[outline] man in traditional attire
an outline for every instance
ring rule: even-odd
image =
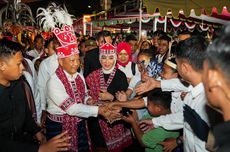
[[[86,121],[87,120],[83,118],[93,117],[97,117],[99,115],[107,115],[105,106],[96,106],[86,105],[87,102],[91,102],[92,98],[87,95],[87,89],[85,84],[84,77],[77,72],[78,67],[80,66],[80,62],[79,51],[77,47],[76,41],[76,37],[74,34],[72,26],[65,25],[62,31],[58,28],[53,29],[53,31],[62,46],[56,48],[57,52],[59,66],[56,71],[51,77],[47,84],[47,105],[48,103],[47,112],[48,112],[46,121],[47,137],[50,138],[54,136],[62,131],[67,130],[71,139],[70,138],[71,146],[70,151],[76,151],[81,152],[91,151],[91,147],[90,138],[88,133],[88,129]]]
[[[26,97],[26,94],[23,86],[23,82],[20,78],[23,72],[23,63],[22,65],[23,58],[21,50],[20,44],[4,39],[0,40],[0,144],[1,142],[0,151],[3,152],[45,152],[50,151],[48,152],[64,151],[68,150],[68,144],[67,142],[69,138],[64,136],[67,134],[63,133],[52,139],[49,142],[45,143],[45,139],[40,130],[41,130],[36,124],[29,109]],[[35,142],[35,138],[39,141],[41,145],[37,142]]]

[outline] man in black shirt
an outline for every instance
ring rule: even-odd
[[[101,65],[99,61],[99,47],[105,43],[109,42],[110,43],[112,44],[112,40],[111,35],[109,31],[101,31],[103,32],[99,32],[96,37],[96,40],[98,47],[94,49],[87,51],[84,59],[84,76],[85,78],[92,72],[102,67],[101,66]]]
[[[21,51],[22,50],[21,46],[17,43],[4,39],[0,40],[0,144],[1,142],[0,151],[3,152],[48,152],[64,151],[68,150],[69,145],[67,142],[69,138],[66,135],[66,133],[63,133],[55,137],[46,143],[46,140],[44,136],[40,131],[40,129],[35,122],[30,111],[28,107],[27,102],[25,95],[25,89],[24,91],[22,80],[20,79],[22,72],[24,68],[22,64],[23,58]],[[38,142],[36,143],[33,137],[35,137]]]

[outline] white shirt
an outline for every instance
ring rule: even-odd
[[[195,136],[191,128],[187,122],[184,122],[183,112],[183,108],[184,104],[188,105],[197,112],[206,123],[209,124],[207,115],[205,110],[205,106],[207,101],[204,90],[203,84],[201,83],[194,87],[190,86],[189,85],[188,91],[187,89],[188,93],[184,98],[184,102],[181,102],[182,105],[178,104],[178,108],[176,108],[177,106],[174,107],[175,113],[170,114],[156,118],[152,119],[153,123],[155,127],[160,127],[160,126],[168,130],[174,130],[183,128],[184,134],[184,151],[187,152],[203,152],[207,151],[205,148],[205,142],[201,141],[197,136]],[[177,98],[173,98],[174,101]],[[175,101],[176,102],[179,100]]]
[[[126,66],[122,66],[118,64],[118,69],[119,69],[123,72],[124,72],[127,78],[132,78],[134,76],[132,72],[132,68],[131,65],[132,67],[132,62],[129,62]],[[137,65],[135,65],[135,75],[139,73],[140,73],[138,69]]]
[[[57,69],[59,64],[58,63],[57,55],[55,54],[54,54],[42,61],[39,67],[38,76],[38,86],[41,98],[41,106],[42,110],[46,110],[46,85],[48,80],[50,79],[51,75],[55,73],[56,69]]]
[[[209,122],[205,106],[206,108],[207,99],[205,95],[204,87],[202,83],[201,83],[194,87],[190,86],[189,89],[190,93],[186,95],[185,99],[184,99],[186,104],[188,105],[197,112],[202,119],[209,125]],[[184,151],[187,152],[193,151],[196,152],[203,152],[207,151],[205,148],[205,142],[200,140],[197,136],[195,136],[190,126],[187,122],[184,122],[184,128],[183,126],[184,134]]]
[[[47,111],[51,114],[61,115],[66,114],[73,116],[76,116],[86,118],[92,116],[96,117],[98,114],[98,106],[93,106],[80,103],[75,103],[69,107],[66,111],[64,111],[59,107],[69,96],[66,91],[64,86],[61,81],[57,76],[55,72],[51,77],[49,81],[47,83],[47,105],[48,103]],[[82,75],[81,76],[78,72],[72,76],[65,72],[66,75],[68,80],[71,81],[75,80],[75,78],[79,75],[84,82],[84,85],[85,83],[85,81]],[[89,98],[88,95],[87,97],[86,95],[84,103]],[[85,86],[85,91],[87,95],[87,91],[86,84]]]
[[[165,80],[161,80],[160,83],[162,91],[173,91],[172,94],[172,100],[171,104],[170,109],[172,113],[175,113],[179,111],[183,110],[183,101],[181,99],[181,92],[188,92],[188,87],[184,86],[181,82],[180,79],[176,78],[172,78],[174,79]]]
[[[34,50],[31,50],[25,53],[28,55],[32,57],[37,58],[41,56],[44,52],[45,51],[41,51],[40,54],[36,49],[32,49]]]
[[[164,80],[160,80],[160,83],[162,91],[173,91],[172,94],[172,100],[171,104],[170,109],[172,113],[176,113],[176,112],[181,110],[182,108],[183,110],[183,105],[181,105],[181,96],[180,98],[181,92],[186,92],[188,91],[188,87],[184,86],[178,78],[172,78],[174,79]],[[160,119],[166,116],[159,116],[161,117],[154,118],[154,125],[157,125],[154,127],[158,127],[158,121],[162,122],[162,123],[167,120]],[[147,98],[143,98],[146,106],[147,106]],[[170,117],[166,117],[165,119],[169,118]],[[172,119],[174,119],[173,117]],[[164,121],[161,121],[162,120]]]
[[[141,81],[141,75],[139,71],[138,73],[137,73],[131,78],[128,89],[134,90],[135,86],[136,88],[137,83]]]
[[[182,92],[187,92],[188,87],[184,86],[181,82],[180,79],[176,78],[172,78],[174,79],[165,80],[161,80],[160,83],[162,91],[167,91]]]
[[[34,99],[36,108],[37,118],[37,123],[40,124],[42,110],[41,109],[41,105],[40,96],[37,84],[37,80],[38,80],[36,71],[35,70],[33,63],[29,60],[25,58],[24,58],[27,62],[31,70],[32,74],[32,75],[28,72],[27,71],[23,71],[23,74],[25,77],[30,86]]]

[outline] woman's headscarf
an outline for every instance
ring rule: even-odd
[[[117,63],[122,66],[126,66],[131,60],[132,62],[132,55],[131,46],[126,42],[120,42],[117,46],[117,54],[118,54],[123,50],[125,50],[127,53],[129,57],[128,61],[124,63],[121,63],[118,59]]]

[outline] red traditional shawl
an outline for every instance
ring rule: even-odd
[[[56,71],[56,74],[59,79],[60,79],[64,86],[66,91],[69,96],[59,107],[63,110],[65,111],[75,103],[83,103],[86,94],[85,89],[85,85],[83,81],[79,75],[76,77],[75,81],[71,82],[71,85],[67,78],[62,68],[59,66]],[[63,119],[62,130],[65,131],[67,130],[70,137],[71,137],[70,142],[71,144],[70,151],[74,151],[74,152],[78,151],[78,138],[77,131],[78,129],[76,124],[82,120],[81,118],[75,116],[71,116],[67,114],[63,116]],[[90,149],[91,150],[92,150],[91,145],[90,138],[87,125],[86,126],[87,132],[88,142]]]
[[[131,132],[122,124],[111,125],[106,122],[105,120],[101,119],[99,119],[99,122],[102,133],[105,140],[106,145],[109,152],[121,152],[125,147],[129,146],[132,142]],[[105,82],[104,78],[104,73],[103,75],[102,69],[98,69],[87,76],[86,81],[86,82],[89,87],[90,92],[89,92],[91,97],[98,102],[98,94],[99,94],[101,89],[107,89],[109,85],[108,84],[109,81],[113,81],[112,80],[114,76],[110,76],[107,82],[103,86],[103,82]],[[116,67],[115,70],[109,75],[115,75],[116,71]]]

